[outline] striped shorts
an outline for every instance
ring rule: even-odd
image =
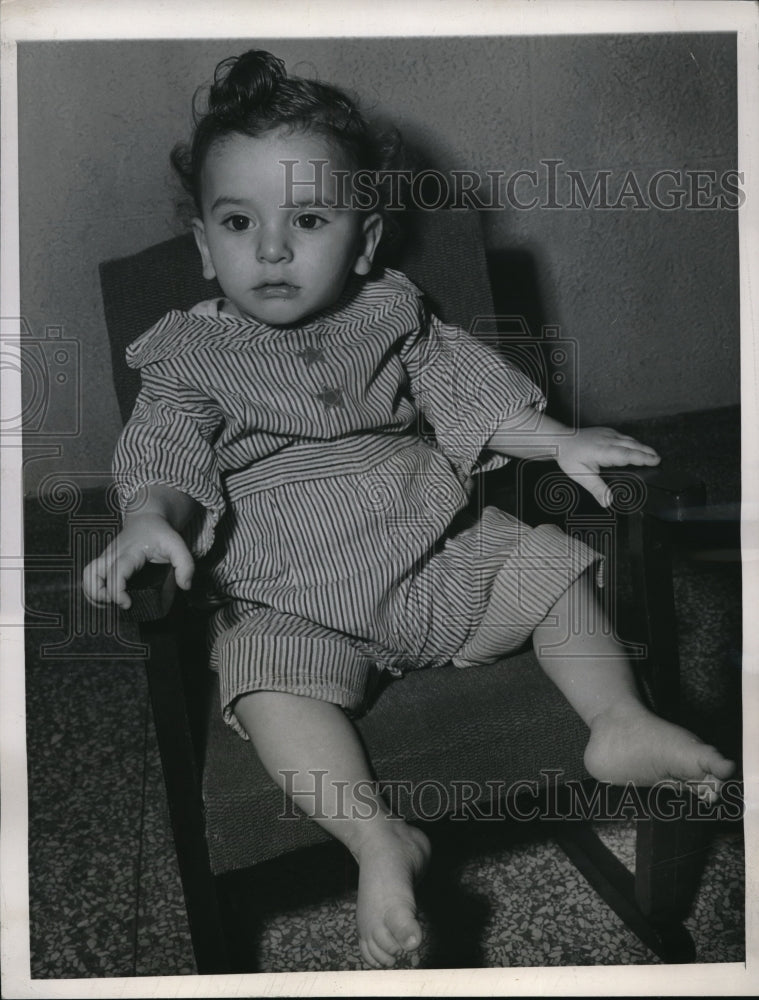
[[[492,662],[521,647],[570,585],[592,565],[600,576],[601,556],[552,524],[531,528],[499,509],[487,507],[476,516],[459,515],[450,534],[409,569],[402,569],[405,560],[388,558],[387,552],[365,551],[345,573],[327,560],[304,559],[309,575],[300,581],[287,574],[270,553],[279,546],[267,544],[267,562],[249,556],[250,576],[257,579],[257,593],[247,593],[243,585],[213,616],[211,666],[219,672],[223,717],[242,737],[248,738],[233,713],[237,698],[261,690],[286,692],[336,703],[353,715],[366,710],[383,671],[399,676],[408,671],[450,663],[460,668]],[[247,499],[251,523],[272,522],[272,494],[263,492]],[[297,526],[299,544],[308,550],[308,522]],[[277,524],[286,524],[291,512],[278,508]],[[281,508],[287,497],[278,491],[276,503]]]

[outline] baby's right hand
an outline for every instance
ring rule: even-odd
[[[86,596],[93,604],[100,605],[115,602],[126,611],[132,604],[126,589],[128,579],[148,562],[170,564],[174,567],[176,582],[181,589],[189,590],[194,570],[193,559],[182,537],[161,515],[146,513],[131,516],[120,533],[101,555],[86,567],[83,576],[83,589]]]

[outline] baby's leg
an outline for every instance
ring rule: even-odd
[[[296,804],[349,849],[359,864],[357,916],[361,953],[373,967],[392,966],[399,952],[416,950],[423,939],[416,912],[413,883],[422,873],[429,856],[429,841],[421,831],[390,815],[386,803],[375,791],[366,757],[353,726],[338,705],[282,692],[260,691],[243,696],[235,703],[234,712],[249,735],[267,771],[282,788],[287,788]],[[318,784],[324,790],[319,802],[314,800],[315,772],[326,772]],[[282,773],[295,772],[287,780]]]
[[[617,784],[631,782],[647,786],[666,779],[695,783],[695,790],[708,801],[716,800],[721,784],[734,770],[734,764],[691,733],[656,716],[641,701],[630,665],[621,646],[613,639],[596,597],[589,574],[584,574],[569,588],[534,634],[534,647],[541,665],[589,727],[591,734],[585,754],[585,766],[596,779]]]

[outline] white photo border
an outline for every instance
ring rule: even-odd
[[[0,125],[2,129],[0,314],[20,316],[16,74],[16,42],[36,40],[261,37],[520,35],[685,32],[736,32],[738,44],[739,166],[747,196],[739,217],[741,300],[741,357],[744,608],[759,608],[759,457],[757,453],[758,293],[756,263],[759,259],[759,18],[756,4],[739,0],[678,0],[668,3],[627,0],[593,0],[589,2],[468,0],[421,0],[413,5],[382,0],[341,5],[337,0],[292,0],[287,5],[236,0],[194,6],[175,0],[130,0],[109,6],[100,0],[21,0],[3,5]],[[0,680],[0,788],[2,792],[2,838],[0,842],[3,994],[8,997],[336,996],[669,995],[755,995],[759,990],[755,959],[759,921],[759,878],[756,865],[759,743],[750,726],[745,726],[744,753],[746,809],[746,963],[682,966],[551,968],[339,973],[298,973],[226,976],[48,980],[31,980],[28,894],[22,573],[5,561],[0,582],[3,629]],[[22,517],[21,449],[2,440],[1,544],[3,553],[21,551]],[[744,615],[744,714],[759,704],[758,615]],[[19,372],[2,370],[2,403],[7,412],[21,412]]]

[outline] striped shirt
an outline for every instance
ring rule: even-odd
[[[130,346],[126,361],[141,370],[142,389],[116,449],[114,471],[124,506],[142,486],[159,483],[177,488],[197,500],[204,512],[193,529],[191,547],[198,557],[210,550],[215,528],[228,505],[249,494],[281,485],[363,473],[370,504],[372,490],[393,491],[393,483],[381,477],[382,464],[405,448],[441,451],[450,464],[450,488],[468,484],[472,473],[508,461],[497,455],[480,462],[485,445],[502,420],[527,404],[543,408],[546,401],[536,386],[521,372],[461,328],[444,324],[428,312],[420,291],[400,273],[386,270],[381,278],[353,283],[336,306],[298,327],[276,328],[223,313],[223,302],[204,302],[189,311],[172,311]],[[425,437],[422,416],[434,428],[434,441]],[[403,496],[394,496],[397,511],[403,510]]]

